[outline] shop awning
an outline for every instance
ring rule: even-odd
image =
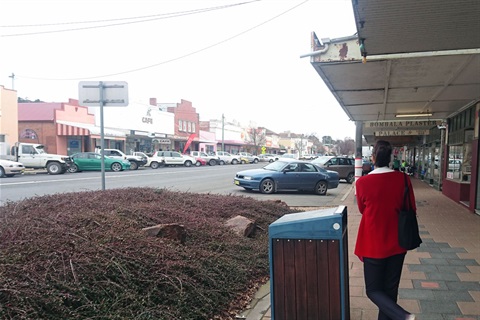
[[[57,120],[57,135],[62,136],[84,136],[95,135],[99,136],[101,133],[101,128],[93,124],[81,123],[59,120]],[[104,128],[104,136],[109,137],[121,137],[125,139],[126,135],[123,131],[108,128]]]

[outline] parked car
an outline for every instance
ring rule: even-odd
[[[0,178],[7,177],[13,177],[14,175],[21,174],[25,171],[25,168],[23,164],[19,162],[15,161],[0,159]]]
[[[300,158],[300,159],[305,160],[312,160],[316,158],[317,156],[314,154],[303,154]]]
[[[240,163],[240,156],[231,154],[231,153],[223,151],[219,151],[215,152],[212,152],[211,155],[214,155],[220,158],[220,161],[227,164],[235,164],[233,165]]]
[[[278,159],[294,159],[298,160],[299,159],[298,154],[288,153],[286,153],[279,156],[281,157]]]
[[[194,157],[196,161],[195,164],[195,166],[198,166],[196,167],[200,166],[207,165],[207,161],[203,158],[199,157]]]
[[[343,179],[347,181],[347,183],[353,183],[355,176],[355,170],[354,159],[349,157],[343,156],[324,156],[313,160],[310,162],[326,169],[338,172],[340,179]]]
[[[98,153],[92,152],[80,152],[82,153],[77,153],[71,156],[73,163],[69,166],[68,172],[73,173],[84,171],[100,171],[101,167],[102,155]],[[125,159],[112,158],[105,155],[104,159],[105,171],[114,171],[116,172],[130,169],[131,164],[129,160]]]
[[[159,157],[154,154],[149,155],[145,153],[141,152],[133,152],[133,155],[148,159],[145,165],[145,167],[149,167],[153,169],[156,169],[160,167],[164,167],[165,165],[165,161],[163,157]]]
[[[243,156],[239,156],[240,158],[240,164],[249,164],[250,162],[251,161],[247,158]]]
[[[258,163],[260,161],[258,156],[254,155],[250,153],[244,152],[239,152],[239,156],[244,158],[247,159],[248,159],[248,163]]]
[[[191,151],[190,154],[190,156],[197,159],[200,158],[204,159],[208,165],[213,166],[218,164],[222,164],[222,165],[226,162],[221,162],[219,157],[215,155],[210,155],[204,152],[198,151]]]
[[[126,159],[130,161],[130,169],[132,170],[136,170],[140,167],[145,165],[147,162],[147,158],[142,156],[128,155],[127,155],[120,150],[118,149],[104,149],[104,155],[113,158],[120,159],[118,160]],[[97,148],[95,149],[96,153],[102,154],[101,153],[101,148]]]
[[[362,175],[365,175],[372,171],[373,163],[367,159],[362,159]]]
[[[321,195],[325,195],[328,189],[338,188],[339,180],[339,173],[323,169],[307,161],[287,159],[280,159],[271,163],[262,168],[240,171],[235,175],[234,184],[247,190],[258,190],[262,193],[269,194],[284,190],[311,191]]]
[[[275,161],[278,160],[279,156],[278,155],[270,154],[260,154],[259,157],[259,161],[262,162],[270,162],[270,163]]]
[[[187,155],[183,155],[179,152],[173,151],[158,151],[154,153],[154,156],[161,157],[163,157],[164,160],[166,165],[172,166],[177,165],[182,165],[186,167],[190,167],[196,163],[197,161],[196,159],[192,157]]]

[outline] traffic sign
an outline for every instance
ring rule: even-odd
[[[128,86],[127,82],[121,81],[116,82],[100,81],[83,81],[79,83],[79,104],[82,106],[98,106],[102,105],[106,107],[111,106],[128,106]]]

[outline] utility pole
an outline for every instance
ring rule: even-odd
[[[14,90],[14,80],[15,76],[13,72],[12,74],[8,77],[12,79],[12,90]]]
[[[224,120],[225,118],[223,113],[222,116],[222,151],[225,151],[224,146]]]

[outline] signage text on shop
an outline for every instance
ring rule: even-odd
[[[397,120],[393,120],[391,121],[368,121],[364,122],[364,128],[373,128],[404,127],[406,128],[411,127],[431,127],[439,125],[442,123],[442,120],[431,120],[417,121],[409,120],[411,121]]]

